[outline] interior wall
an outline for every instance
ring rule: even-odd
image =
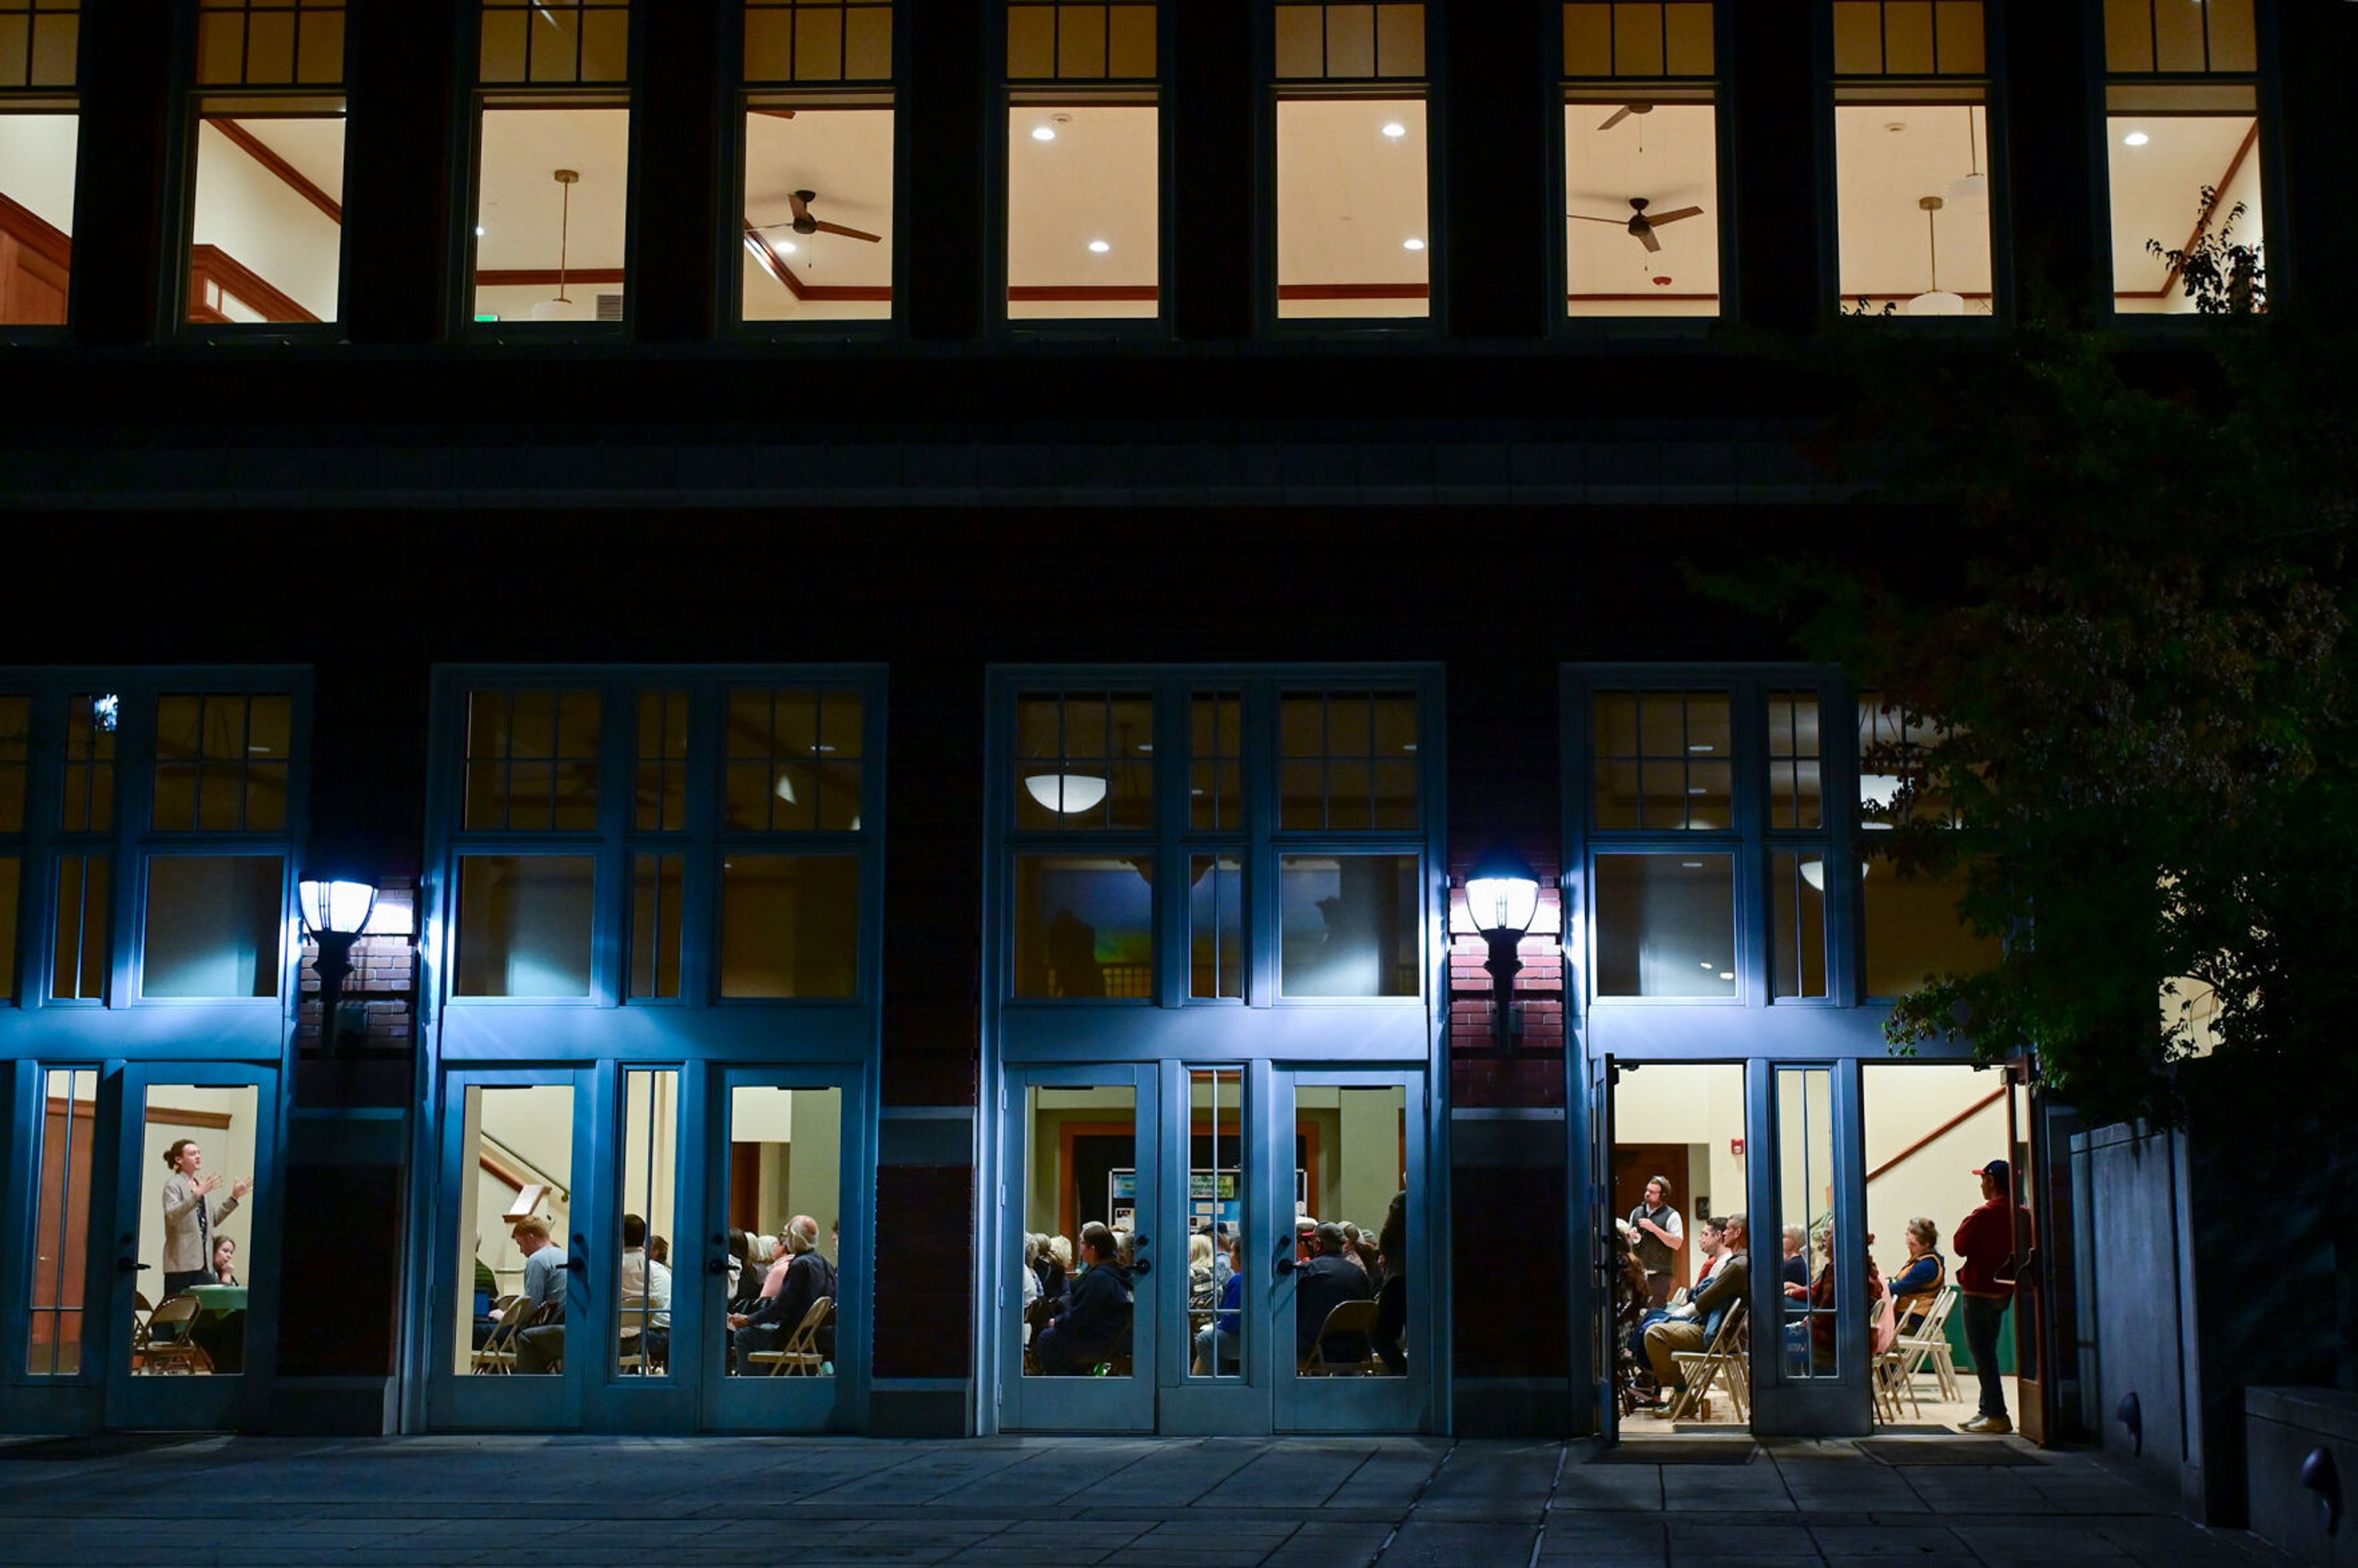
[[[61,232],[71,232],[79,120],[77,115],[51,114],[0,114],[0,191]]]
[[[482,1089],[480,1130],[535,1167],[542,1177],[566,1189],[545,1194],[538,1211],[550,1221],[552,1239],[561,1246],[570,1246],[569,1214],[574,1107],[574,1092],[570,1085],[536,1085]],[[471,1216],[462,1210],[460,1240],[462,1267],[471,1273],[471,1236],[481,1242],[481,1256],[491,1264],[503,1290],[514,1290],[521,1282],[525,1260],[500,1219],[516,1197],[515,1189],[475,1162],[476,1202]],[[467,1145],[471,1162],[478,1146],[471,1114]],[[480,1095],[470,1093],[471,1113]]]
[[[200,121],[193,243],[213,245],[296,299],[321,321],[336,320],[341,226],[210,124]]]
[[[1717,1216],[1747,1211],[1744,1154],[1739,1145],[1746,1136],[1744,1070],[1740,1064],[1656,1064],[1622,1071],[1614,1088],[1614,1137],[1619,1144],[1681,1143],[1689,1144],[1694,1170],[1708,1172],[1707,1184],[1698,1176],[1696,1189],[1673,1200],[1692,1233],[1693,1217],[1704,1209]]]
[[[2006,1111],[2002,1098],[1985,1107],[1867,1185],[1867,1226],[1875,1239],[1870,1251],[1887,1278],[1907,1260],[1903,1227],[1911,1217],[1929,1217],[1940,1227],[1940,1248],[1954,1276],[1956,1259],[1951,1241],[1958,1222],[1982,1201],[1978,1177],[1971,1173],[1990,1160],[2007,1157]],[[1867,1064],[1863,1070],[1866,1166],[1870,1174],[1970,1107],[2005,1088],[2000,1075],[1962,1065]]]

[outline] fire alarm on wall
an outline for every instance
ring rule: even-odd
[[[1730,1150],[1731,1157],[1742,1157],[1745,1152],[1745,1140],[1740,1137],[1730,1139]]]

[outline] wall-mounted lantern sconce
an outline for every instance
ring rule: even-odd
[[[1476,928],[1489,945],[1485,968],[1493,979],[1493,1043],[1502,1052],[1511,1049],[1520,1034],[1520,1009],[1513,1003],[1513,978],[1522,968],[1517,946],[1534,921],[1538,906],[1539,879],[1530,861],[1511,846],[1501,842],[1477,859],[1468,874],[1466,892],[1467,910]]]
[[[366,930],[379,892],[373,882],[305,880],[298,884],[298,905],[305,931],[319,946],[313,968],[320,978],[321,1051],[329,1055],[340,1053],[348,1038],[366,1034],[364,1004],[354,1004],[362,1015],[356,1020],[347,1018],[341,993],[351,971],[351,946]]]

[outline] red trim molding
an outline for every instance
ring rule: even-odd
[[[217,297],[225,296],[239,300],[272,323],[313,323],[319,319],[288,295],[211,244],[199,244],[191,246],[189,320],[206,324],[238,324],[217,304]]]

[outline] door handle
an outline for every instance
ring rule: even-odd
[[[1132,1238],[1132,1245],[1134,1249],[1143,1249],[1151,1245],[1151,1238],[1142,1235]]]
[[[576,1253],[568,1256],[565,1267],[570,1271],[577,1273],[587,1273],[587,1260]]]
[[[1276,1259],[1273,1267],[1275,1272],[1281,1275],[1290,1274],[1296,1269],[1296,1260],[1289,1254]]]
[[[131,1274],[141,1271],[148,1271],[152,1267],[131,1258],[123,1258],[118,1260],[118,1271],[124,1274]]]
[[[716,1276],[724,1275],[728,1272],[728,1262],[726,1259],[718,1258],[708,1260],[707,1266],[708,1274]]]
[[[1141,1259],[1136,1261],[1132,1270],[1133,1276],[1144,1276],[1152,1273],[1152,1264],[1150,1260]]]

